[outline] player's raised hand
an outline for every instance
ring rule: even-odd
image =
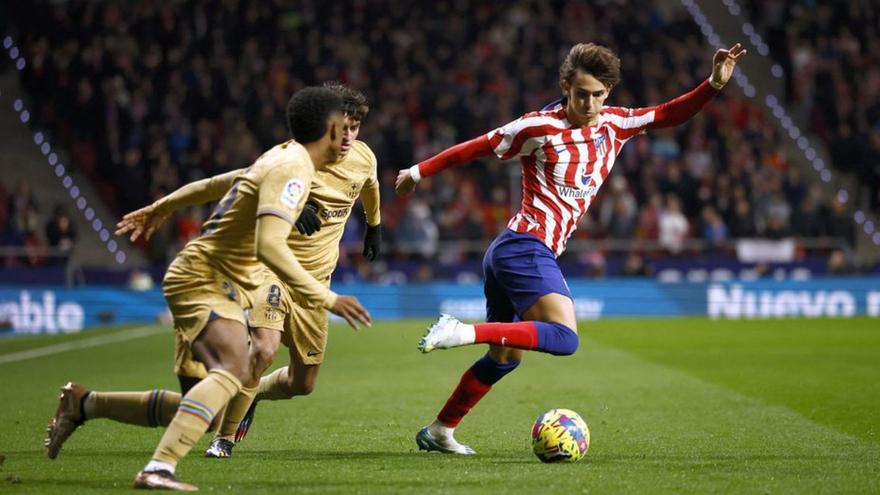
[[[372,323],[372,319],[369,313],[354,296],[349,296],[339,295],[335,303],[329,310],[333,313],[343,318],[350,326],[356,330],[360,330],[359,323],[369,328]]]
[[[747,54],[747,50],[743,49],[741,43],[737,43],[728,49],[719,49],[715,54],[713,60],[713,68],[711,76],[711,81],[715,84],[721,86],[727,83],[732,76],[736,63]]]
[[[395,188],[397,195],[402,197],[408,195],[413,192],[416,186],[416,182],[411,173],[410,168],[400,170],[396,179]]]
[[[152,204],[127,214],[117,223],[117,228],[115,235],[120,236],[130,233],[130,241],[134,243],[142,234],[147,241],[163,222],[167,218],[167,214],[160,214]]]

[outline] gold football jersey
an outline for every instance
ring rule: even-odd
[[[292,140],[274,147],[265,153],[250,167],[237,177],[224,197],[219,201],[212,214],[203,225],[201,236],[191,241],[184,249],[187,254],[201,256],[212,266],[247,290],[255,290],[262,282],[264,265],[257,260],[255,249],[255,232],[257,216],[268,214],[278,216],[293,224],[300,214],[305,203],[315,171],[310,156],[303,146]]]
[[[310,236],[304,236],[294,229],[288,239],[289,246],[304,268],[318,280],[322,282],[328,280],[335,268],[339,255],[339,246],[346,223],[357,199],[361,196],[364,207],[367,223],[374,226],[380,224],[379,201],[379,186],[377,176],[377,160],[370,148],[363,141],[354,141],[352,148],[343,160],[329,165],[314,176],[308,200],[318,205],[318,215],[321,221],[321,229]]]

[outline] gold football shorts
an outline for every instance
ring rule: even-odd
[[[251,328],[266,328],[282,332],[282,343],[296,353],[304,364],[322,364],[327,342],[329,320],[327,310],[323,308],[306,308],[293,301],[286,286],[273,274],[266,277],[264,282],[253,295],[253,305],[248,311],[248,323]],[[325,283],[329,283],[329,278]]]
[[[194,360],[191,351],[191,345],[208,323],[214,319],[223,318],[239,322],[246,327],[244,311],[250,304],[250,298],[246,291],[211,267],[205,259],[197,253],[188,252],[184,250],[176,257],[167,270],[162,286],[165,298],[174,319],[175,335],[175,374],[199,378],[206,376],[206,371],[202,363]]]

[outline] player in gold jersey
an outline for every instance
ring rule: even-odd
[[[288,123],[294,140],[277,146],[263,155],[247,170],[234,177],[234,182],[205,225],[202,236],[188,244],[170,266],[163,282],[163,291],[174,317],[178,364],[195,359],[204,365],[208,374],[181,398],[177,410],[151,460],[135,479],[135,488],[193,491],[198,487],[180,481],[173,475],[177,464],[203,434],[219,411],[231,401],[242,400],[249,405],[254,392],[240,393],[244,385],[253,390],[262,371],[252,364],[243,310],[251,305],[250,293],[262,284],[267,267],[308,303],[329,309],[343,317],[357,329],[359,323],[370,325],[370,316],[354,297],[336,295],[304,270],[285,242],[302,210],[315,171],[336,160],[341,152],[343,115],[341,98],[334,91],[324,88],[307,88],[296,93],[287,105]],[[149,235],[169,212],[217,189],[233,176],[227,174],[207,183],[209,191],[194,191],[186,186],[151,206],[130,214],[121,222],[120,232],[132,231],[133,239],[142,233]],[[69,384],[63,388],[58,410],[49,427],[47,454],[54,459],[67,437],[88,417],[90,392],[81,387]]]
[[[331,89],[342,95],[345,114],[341,158],[315,174],[308,200],[295,225],[298,232],[292,232],[287,242],[303,268],[328,287],[339,256],[339,245],[346,223],[359,196],[363,201],[366,217],[366,231],[364,241],[364,256],[371,261],[378,257],[381,241],[377,160],[369,147],[357,139],[361,123],[369,110],[365,96],[359,92],[340,85],[330,85]],[[265,282],[254,295],[248,318],[251,329],[251,352],[255,368],[266,368],[273,360],[280,341],[289,348],[291,364],[260,380],[260,399],[277,400],[311,393],[323,358],[328,333],[328,319],[326,310],[305,301],[267,270]],[[243,436],[247,428],[235,435],[243,416],[253,418],[253,409],[248,410],[247,404],[231,404],[225,414],[217,437],[207,451],[208,457],[229,457],[233,436]],[[136,396],[142,405],[138,421],[162,426],[167,410],[175,407],[180,395],[166,391],[152,391]],[[238,171],[193,183],[193,189],[205,192],[187,200],[187,204],[214,201],[221,195],[224,185],[230,185]],[[185,356],[174,366],[184,390],[207,375],[203,364]],[[119,418],[118,408],[106,407],[112,419],[130,422],[130,408],[125,417]],[[116,399],[101,391],[95,398],[110,403]]]
[[[299,233],[293,233],[287,242],[305,269],[318,280],[328,286],[339,257],[339,246],[346,223],[358,198],[362,200],[366,218],[366,231],[364,241],[364,256],[372,262],[378,255],[381,241],[379,184],[377,177],[377,159],[366,143],[357,140],[361,124],[369,109],[366,97],[358,91],[336,84],[329,86],[342,95],[346,116],[343,128],[342,154],[339,160],[316,174],[306,205],[296,224]],[[325,351],[328,331],[328,315],[324,309],[310,305],[299,298],[274,276],[268,273],[265,283],[254,295],[254,306],[249,310],[248,318],[259,365],[270,366],[280,339],[289,348],[290,364],[262,378],[254,404],[247,412],[237,408],[227,410],[214,439],[206,452],[207,457],[229,457],[235,442],[243,438],[252,421],[257,400],[281,400],[312,393]]]

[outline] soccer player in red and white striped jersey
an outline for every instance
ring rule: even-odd
[[[528,114],[489,133],[460,144],[399,173],[395,187],[400,195],[410,194],[421,179],[481,157],[495,155],[504,160],[518,157],[522,166],[523,192],[521,208],[508,224],[508,228],[488,248],[483,263],[488,322],[470,326],[448,315],[442,315],[420,342],[421,352],[473,344],[490,344],[489,352],[469,368],[433,423],[420,431],[416,438],[420,449],[472,455],[473,450],[455,440],[452,432],[467,412],[504,376],[518,366],[525,349],[560,355],[573,355],[579,344],[573,300],[555,258],[565,250],[566,243],[610,172],[623,145],[634,136],[649,130],[680,125],[696,114],[729,80],[737,63],[746,53],[740,44],[715,52],[711,76],[690,92],[658,106],[632,109],[603,105],[620,78],[620,60],[606,47],[590,43],[573,46],[560,68],[560,85],[565,96],[555,107]]]

